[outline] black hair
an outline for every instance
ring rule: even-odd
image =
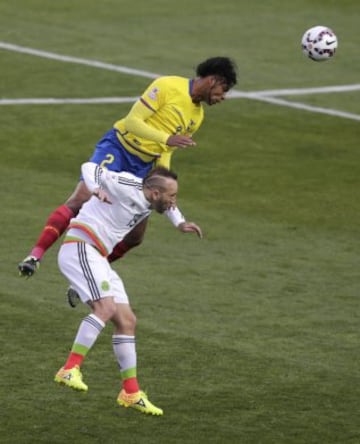
[[[226,84],[228,89],[231,89],[237,82],[237,68],[236,64],[231,58],[218,56],[210,58],[201,63],[197,66],[196,71],[197,76],[201,77],[205,77],[213,75],[219,78],[222,82]]]

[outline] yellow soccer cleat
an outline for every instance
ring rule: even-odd
[[[82,378],[82,374],[78,365],[74,367],[66,370],[62,367],[55,376],[54,381],[67,386],[76,390],[84,391],[88,391],[88,386],[83,382]]]
[[[155,406],[148,400],[147,395],[143,391],[139,391],[135,393],[129,394],[123,389],[122,389],[118,397],[117,402],[118,404],[127,408],[130,407],[138,410],[143,413],[148,414],[159,416],[163,415],[163,410]]]

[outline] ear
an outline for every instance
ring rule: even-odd
[[[160,193],[159,189],[155,188],[153,188],[152,191],[152,198],[155,202],[156,201],[159,199]]]
[[[209,77],[209,85],[211,88],[215,86],[217,82],[217,80],[216,76],[212,75],[210,76]]]

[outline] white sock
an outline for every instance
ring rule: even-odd
[[[129,369],[136,369],[137,361],[136,351],[135,336],[121,335],[112,335],[112,341],[114,353],[118,362],[121,372],[123,372]]]
[[[105,326],[104,322],[94,314],[90,314],[82,320],[77,333],[74,343],[85,347],[89,349],[93,346],[97,339],[99,335]]]

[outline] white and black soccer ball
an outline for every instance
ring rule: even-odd
[[[326,61],[334,56],[338,45],[338,41],[337,37],[333,31],[329,28],[325,26],[318,25],[307,30],[303,35],[301,43],[303,52],[306,56],[315,61]]]

